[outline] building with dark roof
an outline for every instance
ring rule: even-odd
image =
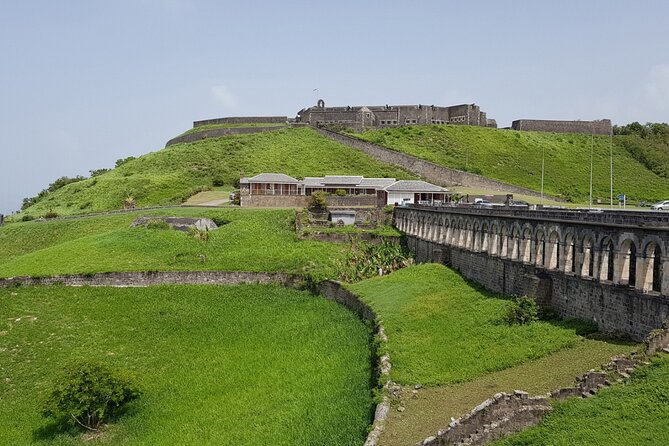
[[[406,125],[446,124],[469,125],[487,127],[496,127],[495,120],[487,119],[486,113],[480,110],[479,106],[475,104],[464,104],[445,107],[441,106],[419,104],[415,105],[356,106],[326,107],[323,100],[319,100],[316,106],[303,109],[298,112],[296,122],[305,123],[316,126],[330,125],[348,128],[358,131],[374,128],[396,127]]]

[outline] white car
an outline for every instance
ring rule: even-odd
[[[651,209],[654,210],[658,210],[660,211],[665,210],[669,210],[669,200],[665,200],[651,205]]]

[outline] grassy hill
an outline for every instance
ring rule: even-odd
[[[396,128],[369,131],[355,136],[374,143],[446,166],[469,171],[499,180],[540,191],[542,153],[545,149],[545,172],[544,189],[547,194],[562,197],[575,202],[587,202],[589,195],[591,137],[587,135],[516,131],[465,126],[407,126]],[[629,200],[656,201],[669,198],[669,182],[666,173],[669,168],[669,155],[650,140],[644,140],[645,145],[640,146],[638,136],[617,136],[613,137],[614,197],[621,193],[627,194]],[[610,138],[606,136],[595,136],[593,150],[593,197],[608,204],[610,193]]]
[[[198,191],[211,187],[214,183],[230,185],[238,181],[241,175],[253,175],[263,172],[279,172],[298,177],[332,174],[354,174],[383,177],[412,178],[411,174],[378,161],[361,152],[330,140],[307,128],[302,128],[247,135],[234,135],[173,146],[132,160],[111,171],[95,177],[67,185],[47,195],[37,203],[24,210],[23,215],[40,216],[51,210],[61,215],[87,213],[121,208],[126,197],[133,196],[140,207],[155,205],[179,204]]]

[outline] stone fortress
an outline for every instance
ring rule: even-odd
[[[494,119],[487,119],[486,113],[480,110],[479,106],[475,104],[465,104],[443,107],[445,106],[425,105],[421,104],[415,105],[356,106],[348,106],[326,107],[324,102],[321,98],[315,107],[311,107],[300,110],[295,121],[317,126],[333,124],[359,131],[369,129],[410,125],[447,124],[469,125],[487,127],[498,127]]]

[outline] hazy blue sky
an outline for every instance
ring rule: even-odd
[[[190,127],[193,120],[223,116],[274,114],[293,116],[298,110],[315,102],[314,87],[329,105],[425,103],[447,105],[474,101],[503,127],[518,118],[570,119],[610,118],[617,124],[639,121],[669,121],[669,1],[498,1],[369,1],[357,0],[317,1],[79,0],[60,1],[0,0],[0,172],[0,213],[19,209],[21,198],[35,194],[59,176],[87,175],[90,169],[112,166],[117,158],[160,150],[168,139]]]

